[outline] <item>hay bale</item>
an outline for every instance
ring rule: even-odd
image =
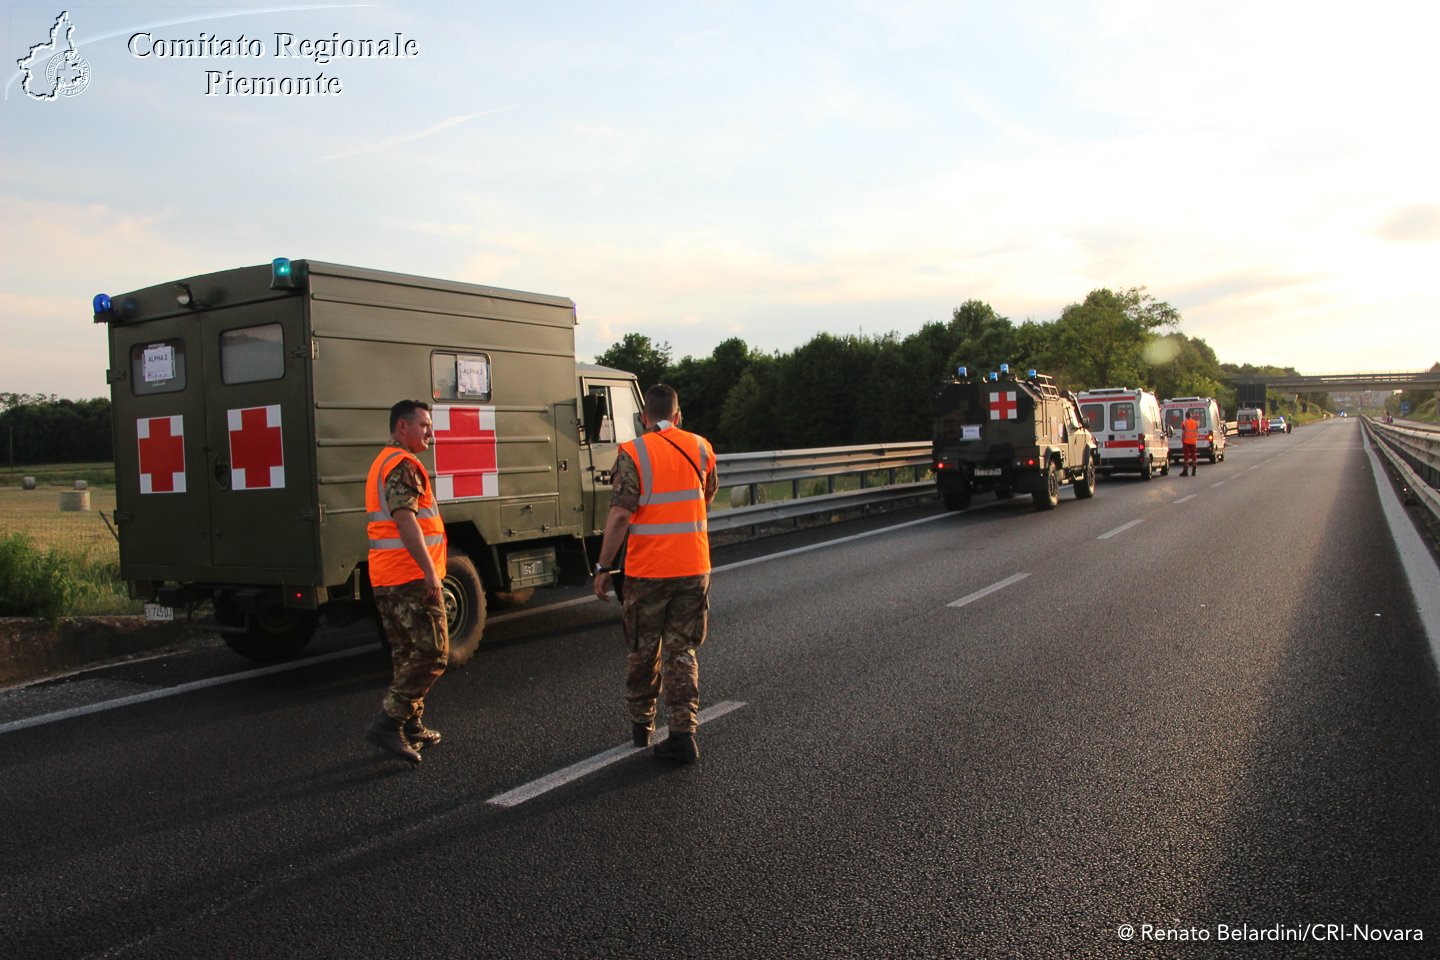
[[[78,490],[74,491],[63,491],[59,493],[59,511],[64,512],[87,512],[91,509],[90,502],[90,494],[88,490]]]

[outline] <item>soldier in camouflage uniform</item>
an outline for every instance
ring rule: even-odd
[[[429,476],[415,455],[427,449],[434,438],[428,406],[418,401],[400,401],[391,410],[392,440],[374,460],[367,483],[370,546],[369,568],[377,609],[391,647],[393,678],[382,703],[382,712],[366,733],[369,742],[411,763],[420,763],[419,748],[439,744],[441,734],[423,724],[426,694],[446,669],[449,648],[446,612],[441,587],[447,545]]]
[[[647,435],[622,446],[612,471],[612,503],[595,571],[595,591],[600,600],[608,600],[612,565],[627,537],[622,619],[628,646],[626,695],[635,746],[647,746],[654,728],[658,696],[663,689],[669,717],[669,737],[653,749],[657,758],[682,763],[694,762],[699,752],[695,737],[699,705],[697,648],[705,641],[708,625],[709,551],[704,512],[718,488],[714,453],[705,439],[678,429],[681,415],[675,390],[662,384],[647,390],[643,415]]]

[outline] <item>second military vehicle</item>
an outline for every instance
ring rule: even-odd
[[[282,257],[271,264],[233,269],[94,300],[95,319],[108,327],[121,576],[156,617],[209,602],[218,628],[235,651],[260,661],[293,657],[310,639],[323,611],[332,623],[368,614],[366,476],[371,463],[388,439],[388,410],[399,399],[422,399],[432,406],[435,445],[420,457],[431,474],[450,546],[444,588],[450,623],[452,665],[468,660],[484,631],[488,594],[515,596],[539,586],[586,582],[609,505],[609,474],[620,444],[635,437],[641,397],[633,374],[575,362],[575,304],[566,298]]]
[[[1050,510],[1058,504],[1060,487],[1073,484],[1077,498],[1088,499],[1094,495],[1099,452],[1096,440],[1085,425],[1074,394],[1059,389],[1049,377],[1030,369],[1024,378],[1012,376],[1005,365],[984,379],[971,379],[963,366],[935,399],[932,461],[938,492],[949,510],[965,510],[976,492],[993,492],[1001,500],[1018,493],[1031,493],[1036,510]]]

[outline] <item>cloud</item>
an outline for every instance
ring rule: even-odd
[[[347,159],[362,155],[387,151],[395,147],[427,138],[480,117],[495,114],[511,108],[505,107],[497,107],[464,115],[449,117],[421,130],[359,145],[353,148],[324,155],[319,158],[320,162]]]
[[[1440,205],[1422,204],[1395,209],[1374,229],[1374,234],[1388,241],[1400,243],[1428,243],[1440,240]]]

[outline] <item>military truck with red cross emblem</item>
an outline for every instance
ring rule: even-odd
[[[1078,499],[1094,497],[1099,456],[1097,442],[1084,423],[1074,394],[1057,387],[1050,377],[1030,370],[1022,377],[1011,374],[1008,364],[998,370],[974,379],[963,366],[934,400],[932,464],[937,490],[948,510],[967,510],[975,493],[992,492],[1002,501],[1022,492],[1031,494],[1036,510],[1049,510],[1058,505],[1061,486],[1071,485]]]
[[[282,257],[271,263],[193,277],[94,301],[94,319],[108,326],[121,574],[133,597],[145,599],[149,615],[163,619],[182,609],[203,628],[218,630],[234,650],[259,661],[292,658],[308,642],[322,619],[338,624],[371,614],[364,484],[371,461],[389,438],[388,409],[402,398],[430,403],[436,441],[421,458],[432,475],[449,542],[445,590],[455,665],[469,660],[484,631],[488,594],[515,597],[541,586],[586,583],[609,505],[609,474],[620,444],[636,436],[641,399],[633,374],[575,361],[576,305],[566,298]]]

